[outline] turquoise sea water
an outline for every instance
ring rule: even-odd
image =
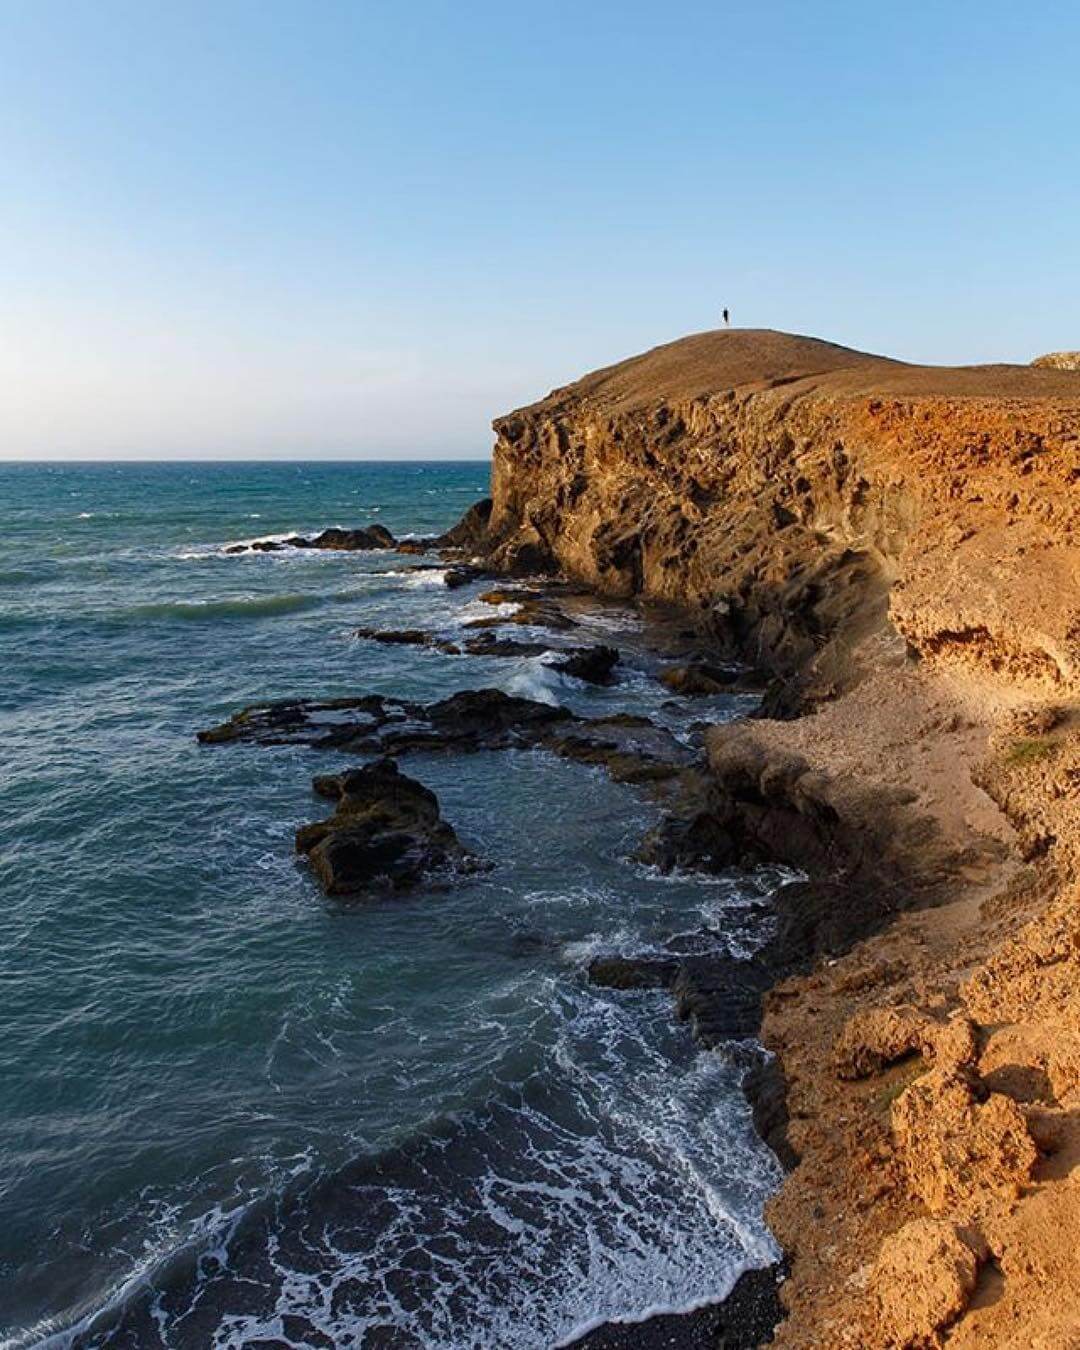
[[[530,660],[462,658],[356,640],[356,625],[454,628],[479,611],[478,585],[452,592],[397,553],[224,554],[234,540],[380,521],[396,533],[440,531],[487,489],[486,464],[362,464],[0,465],[0,988],[0,1345],[524,1347],[552,1346],[593,1321],[721,1297],[741,1270],[776,1254],[759,1215],[776,1167],[753,1135],[730,1061],[696,1050],[662,994],[619,994],[589,988],[582,970],[595,951],[637,949],[706,927],[715,941],[745,949],[767,878],[661,879],[626,861],[657,809],[644,794],[540,752],[409,758],[402,766],[438,792],[445,816],[495,870],[448,890],[349,908],[323,899],[291,850],[294,826],[325,814],[309,783],[339,759],[305,748],[198,747],[193,734],[249,701],[374,691],[426,699],[485,684],[590,710],[629,707],[671,719],[632,611],[595,605],[574,641],[619,636],[632,650],[622,682],[594,690]]]

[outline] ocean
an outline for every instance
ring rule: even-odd
[[[357,639],[358,625],[454,631],[484,611],[481,582],[452,591],[398,552],[224,553],[235,541],[381,522],[399,536],[442,531],[488,489],[486,463],[0,464],[0,986],[0,1346],[332,1346],[526,1350],[557,1345],[601,1321],[692,1307],[724,1296],[741,1272],[778,1256],[761,1214],[779,1169],[752,1129],[736,1056],[699,1050],[662,992],[617,992],[589,986],[584,969],[594,953],[650,950],[678,935],[748,954],[775,874],[662,878],[627,859],[659,809],[648,793],[541,751],[411,756],[401,767],[431,787],[464,844],[496,865],[449,888],[351,906],[325,899],[293,852],[294,827],[325,814],[310,778],[343,766],[340,756],[304,747],[198,746],[194,734],[252,701],[375,692],[428,700],[465,688],[493,687],[586,711],[643,710],[685,735],[694,718],[734,716],[736,698],[670,706],[640,614],[616,603],[585,607],[574,642],[618,639],[627,652],[619,683],[598,689],[552,671],[545,658],[460,657]]]

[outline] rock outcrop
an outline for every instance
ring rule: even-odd
[[[698,756],[666,729],[639,715],[615,714],[593,718],[576,716],[566,708],[506,694],[496,689],[466,690],[428,705],[373,694],[327,700],[292,700],[244,708],[220,725],[196,733],[200,744],[215,745],[243,742],[267,746],[297,744],[363,756],[398,756],[418,751],[468,753],[486,750],[546,749],[563,758],[603,768],[617,782],[656,783],[679,777]]]
[[[330,818],[299,828],[295,842],[328,896],[355,899],[408,891],[436,877],[477,871],[484,865],[461,845],[453,828],[442,819],[436,794],[417,781],[401,773],[393,759],[380,759],[361,768],[314,779],[314,790],[337,803]]]
[[[229,545],[224,551],[230,554],[253,552],[276,552],[287,548],[341,551],[365,551],[390,549],[396,547],[396,540],[388,529],[377,523],[366,527],[353,529],[331,527],[310,538],[302,536],[290,536],[283,539],[268,539],[256,540],[248,544]]]
[[[1080,351],[1066,351],[1048,353],[1034,359],[1031,363],[1033,367],[1073,371],[1080,371]]]
[[[514,569],[523,554],[548,553],[566,573],[610,594],[651,596],[695,607],[704,628],[731,648],[765,662],[811,698],[828,697],[850,686],[881,654],[866,652],[864,640],[889,618],[894,633],[927,660],[1039,692],[1075,686],[1080,667],[1080,619],[1075,598],[1075,537],[1080,510],[1080,383],[1071,372],[1030,367],[926,368],[772,331],[736,331],[699,334],[597,372],[497,421],[487,548],[495,564]]]

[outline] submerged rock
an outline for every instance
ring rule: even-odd
[[[382,759],[362,768],[316,779],[313,785],[318,794],[336,799],[336,809],[329,819],[301,827],[296,834],[297,851],[306,855],[312,870],[328,896],[350,896],[411,890],[435,873],[476,871],[484,864],[462,847],[452,827],[442,820],[437,796],[418,781],[400,773],[394,760]]]
[[[694,762],[695,753],[648,719],[620,714],[602,718],[580,718],[568,709],[490,689],[467,690],[428,705],[374,695],[319,701],[289,701],[245,708],[220,725],[197,733],[197,740],[208,745],[242,741],[265,745],[300,744],[366,755],[396,755],[416,750],[471,752],[485,750],[544,748],[562,757],[603,767],[617,781],[649,782],[673,777]]]

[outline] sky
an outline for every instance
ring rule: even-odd
[[[0,458],[296,458],[485,457],[492,418],[606,363],[718,323],[724,305],[737,326],[780,328],[920,362],[1026,361],[1043,351],[1080,347],[1080,163],[1074,130],[1080,6],[1069,2],[798,0],[542,0],[0,0]]]

